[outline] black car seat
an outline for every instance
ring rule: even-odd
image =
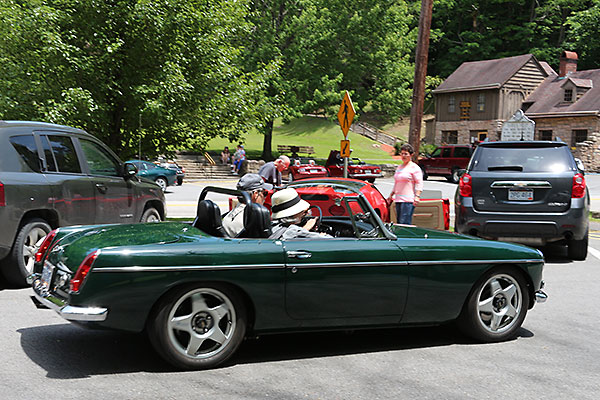
[[[212,201],[207,199],[199,201],[197,208],[197,216],[193,223],[193,226],[212,236],[225,237],[222,226],[222,219],[219,206]]]
[[[268,238],[271,233],[271,222],[270,213],[268,209],[262,205],[255,203],[251,203],[244,208],[244,228],[238,237],[251,238]]]

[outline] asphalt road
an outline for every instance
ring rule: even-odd
[[[567,260],[565,248],[543,248],[547,262],[544,275],[549,300],[530,311],[516,341],[493,344],[475,343],[457,333],[453,326],[265,336],[244,342],[238,354],[225,367],[207,371],[181,372],[173,370],[160,359],[143,336],[117,332],[85,330],[67,323],[52,311],[36,309],[29,298],[30,289],[11,289],[0,285],[0,309],[2,313],[0,328],[0,390],[4,399],[56,398],[61,399],[142,399],[153,398],[176,399],[188,398],[209,399],[386,399],[412,398],[433,399],[506,399],[596,399],[600,390],[600,332],[598,328],[600,301],[600,263],[595,249],[600,249],[600,234],[593,232],[589,243],[593,252],[584,263]],[[170,215],[188,201],[194,205],[202,185],[187,183],[167,194]],[[455,187],[440,180],[427,183],[433,188],[453,192]],[[182,203],[173,203],[175,193]],[[385,191],[386,183],[383,179],[380,188]]]
[[[562,251],[548,249],[545,281],[549,300],[530,311],[516,341],[493,344],[479,344],[466,339],[449,326],[440,327],[266,336],[244,342],[238,354],[223,368],[208,371],[178,372],[163,363],[143,336],[116,332],[86,330],[65,322],[51,310],[37,310],[29,299],[30,289],[0,291],[2,322],[0,326],[0,390],[4,399],[56,398],[61,399],[145,399],[150,398],[173,399],[390,399],[412,398],[433,399],[596,399],[600,389],[600,332],[597,328],[598,321],[600,269],[596,258],[590,256],[586,262],[570,262]]]

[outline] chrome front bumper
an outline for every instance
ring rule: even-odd
[[[31,299],[35,302],[36,300],[43,305],[57,312],[63,318],[70,321],[95,322],[105,321],[108,315],[108,309],[100,307],[81,307],[68,305],[61,299],[49,293],[42,293],[40,280],[34,278],[32,282],[35,300]]]
[[[548,298],[547,294],[543,291],[541,290],[539,290],[535,292],[535,301],[538,303],[542,303],[546,302],[547,298]]]

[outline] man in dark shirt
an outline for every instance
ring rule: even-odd
[[[274,161],[267,162],[259,169],[258,174],[263,178],[265,182],[271,184],[275,186],[281,186],[282,176],[281,172],[289,168],[290,160],[287,156],[283,155],[279,157]]]

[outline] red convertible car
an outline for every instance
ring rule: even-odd
[[[381,167],[367,164],[357,158],[350,158],[348,166],[348,177],[351,178],[363,180],[373,183],[376,178],[383,176],[381,172]],[[344,162],[338,150],[331,150],[331,151],[325,165],[331,177],[343,177],[343,172]]]
[[[375,185],[361,180],[346,178],[313,178],[291,183],[286,187],[292,187],[299,193],[300,197],[314,206],[318,206],[323,216],[347,216],[346,208],[342,201],[343,197],[356,196],[358,192],[362,193],[378,215],[385,222],[395,221],[395,210],[387,203],[385,198]],[[429,199],[425,196],[416,208],[413,217],[413,223],[420,227],[448,230],[450,223],[449,200],[438,198],[442,195]],[[265,205],[270,211],[272,190],[265,200]],[[353,209],[353,202],[349,208],[354,212],[360,212]],[[230,200],[230,209],[235,205]]]
[[[327,169],[321,165],[317,165],[313,159],[305,158],[297,158],[292,160],[289,169],[289,176],[288,178],[290,182],[302,179],[309,178],[327,177],[328,173]]]

